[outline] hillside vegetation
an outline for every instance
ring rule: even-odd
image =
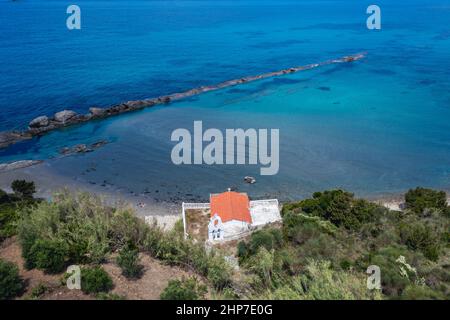
[[[312,198],[285,204],[282,210],[282,225],[267,227],[254,233],[238,244],[231,254],[239,258],[239,270],[233,269],[225,257],[229,252],[216,249],[206,250],[203,244],[184,239],[181,224],[177,224],[172,231],[165,231],[156,224],[148,225],[129,208],[107,206],[97,197],[87,194],[71,194],[65,191],[54,195],[52,202],[33,199],[34,185],[23,181],[15,183],[15,194],[10,194],[0,191],[0,240],[17,235],[26,269],[40,269],[48,274],[61,275],[62,284],[69,277],[63,274],[69,265],[81,265],[82,291],[101,299],[119,299],[124,298],[109,293],[113,286],[110,276],[101,266],[112,257],[124,276],[138,282],[143,273],[140,255],[148,255],[168,265],[181,267],[196,276],[170,281],[160,297],[164,299],[356,299],[450,299],[449,225],[450,209],[446,204],[446,193],[420,188],[410,190],[405,196],[405,210],[393,211],[362,199],[357,199],[351,193],[341,190],[334,190],[314,193]],[[3,283],[0,299],[12,298],[20,295],[24,285],[14,264],[0,260],[0,282]],[[366,269],[373,264],[381,269],[381,290],[368,290]],[[36,288],[40,292],[45,292],[44,288]]]

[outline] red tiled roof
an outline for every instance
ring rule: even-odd
[[[249,207],[249,199],[247,194],[239,193],[232,191],[228,191],[223,193],[215,195],[211,195],[210,201],[211,211],[211,218],[216,214],[221,218],[222,222],[226,223],[225,222],[233,220],[244,221],[250,223],[252,222]]]

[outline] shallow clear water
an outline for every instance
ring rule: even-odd
[[[111,185],[136,193],[166,199],[207,198],[210,192],[217,192],[231,186],[249,192],[254,198],[269,195],[283,199],[304,196],[314,191],[334,187],[342,187],[367,196],[400,192],[417,185],[450,189],[450,3],[446,1],[412,1],[406,5],[379,1],[383,18],[381,31],[369,31],[365,25],[367,3],[359,1],[321,1],[291,2],[269,1],[78,1],[82,11],[82,31],[69,31],[65,28],[66,4],[58,1],[2,1],[0,5],[0,59],[3,63],[0,78],[0,129],[23,128],[33,117],[67,108],[84,113],[92,105],[106,106],[120,102],[176,92],[197,86],[329,59],[362,51],[368,51],[367,59],[351,64],[329,66],[279,78],[266,80],[206,94],[184,101],[63,130],[0,151],[0,162],[22,159],[46,159],[57,156],[61,147],[107,139],[112,142],[93,153],[51,161],[55,172],[98,185]],[[202,120],[205,128],[280,128],[280,172],[274,176],[259,176],[259,166],[174,166],[170,159],[172,131],[177,128],[192,129],[194,120]],[[256,176],[257,184],[249,186],[241,181],[246,174]]]

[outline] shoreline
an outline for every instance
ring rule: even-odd
[[[130,206],[135,212],[139,216],[143,218],[150,216],[155,218],[159,225],[167,229],[172,228],[176,221],[181,218],[181,204],[162,201],[157,200],[146,196],[130,194],[124,190],[109,188],[103,188],[60,175],[51,169],[51,165],[47,162],[41,162],[31,166],[18,168],[13,170],[0,172],[0,189],[10,193],[12,192],[10,187],[12,180],[21,179],[29,181],[34,181],[36,186],[36,197],[51,200],[53,193],[66,189],[72,192],[86,192],[94,194],[102,198],[106,204],[114,206],[115,205]]]
[[[50,162],[40,162],[27,167],[22,167],[7,171],[0,171],[0,188],[8,192],[12,192],[10,185],[13,180],[20,179],[36,182],[36,196],[47,200],[51,200],[53,193],[66,189],[72,192],[87,192],[99,196],[104,200],[106,204],[115,205],[130,206],[139,217],[154,217],[159,224],[169,230],[181,216],[181,202],[175,201],[168,201],[162,200],[142,194],[130,194],[129,191],[112,186],[102,187],[61,175],[52,170]],[[404,203],[404,192],[374,196],[360,197],[391,209],[401,211]],[[450,193],[446,190],[447,196],[447,202],[450,203]]]

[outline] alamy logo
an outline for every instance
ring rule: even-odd
[[[371,14],[368,18],[366,22],[367,28],[370,30],[380,30],[381,28],[381,10],[379,6],[375,5],[371,5],[366,9],[367,14]]]
[[[68,267],[67,272],[69,276],[67,279],[67,288],[71,290],[75,289],[80,290],[81,288],[81,270],[79,266],[77,265],[72,265]]]
[[[378,289],[377,290],[381,289],[381,271],[379,266],[375,265],[372,265],[367,268],[366,273],[369,275],[367,279],[367,288],[370,290]]]
[[[194,132],[192,137],[191,132],[186,129],[180,128],[173,131],[171,137],[171,141],[179,142],[173,147],[171,154],[172,162],[177,165],[186,164],[184,165],[196,164],[218,165],[249,164],[254,165],[259,164],[264,166],[260,168],[260,175],[274,175],[278,173],[279,167],[279,129],[270,129],[270,144],[269,141],[269,133],[268,129],[225,129],[225,139],[222,130],[211,128],[203,132],[203,126],[202,121],[194,121]]]
[[[66,13],[71,15],[66,19],[66,25],[69,30],[72,30],[77,29],[77,30],[81,29],[81,10],[79,6],[75,5],[71,5],[67,7]]]

